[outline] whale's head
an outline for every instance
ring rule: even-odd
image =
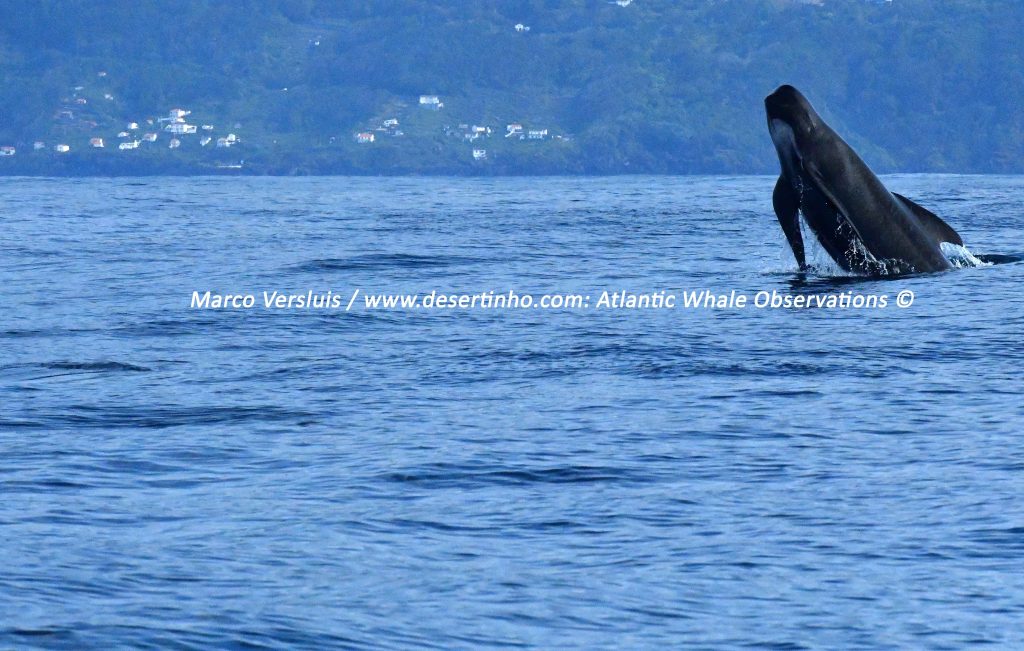
[[[780,122],[788,126],[799,136],[807,136],[813,133],[821,123],[821,119],[810,103],[802,93],[792,86],[784,85],[765,98],[766,113],[770,129],[773,123]]]
[[[791,85],[783,85],[765,99],[765,107],[769,130],[783,166],[798,165],[802,158],[801,153],[810,143],[822,124],[821,119],[804,95]]]

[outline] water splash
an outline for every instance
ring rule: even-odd
[[[981,260],[973,254],[964,246],[946,242],[941,242],[940,247],[943,254],[955,268],[966,268],[990,266],[994,263]]]
[[[801,213],[800,226],[805,248],[805,257],[809,266],[815,274],[827,277],[854,277],[862,275],[845,269],[836,262],[820,243],[817,237],[807,224]]]

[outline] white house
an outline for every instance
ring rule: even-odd
[[[517,134],[521,134],[523,130],[522,124],[516,123],[511,123],[506,126],[507,132],[505,137],[509,137]]]
[[[525,25],[521,23],[517,23],[514,27],[517,32],[521,33],[528,32],[530,31],[530,27]]]
[[[176,119],[183,118],[191,113],[191,111],[187,111],[183,109],[179,108],[173,108],[168,112],[168,117],[172,119]]]
[[[130,130],[139,130],[139,126],[137,122],[132,122],[127,125],[127,129]]]
[[[5,156],[7,157],[15,155],[16,151],[15,147],[11,146],[0,146],[0,156]]]
[[[121,138],[125,138],[129,137],[129,133],[126,131],[122,131],[118,133],[118,137]]]
[[[181,143],[180,139],[174,138],[170,140],[169,144],[169,148],[171,149],[175,149],[180,147]]]
[[[53,147],[55,152],[60,153],[66,153],[70,151],[70,146],[66,144],[58,144]]]
[[[197,131],[197,126],[176,122],[165,126],[164,130],[174,134],[195,134]]]
[[[45,143],[42,141],[35,141],[33,144],[33,150],[37,151],[41,150],[45,148]]]
[[[397,119],[391,118],[393,119],[388,119],[383,122],[382,126],[387,129],[394,128],[398,126],[399,122]]]
[[[140,141],[136,140],[131,141],[119,143],[118,149],[123,151],[124,150],[133,150],[138,148]]]
[[[156,142],[158,135],[157,133],[151,133],[147,133],[143,136],[142,140],[149,142]]]
[[[90,139],[89,143],[92,148],[104,148],[104,142],[102,138],[94,137]]]
[[[371,143],[375,142],[375,134],[368,132],[362,132],[356,134],[355,138],[358,143],[363,144]]]
[[[200,128],[205,131],[212,131],[214,128],[214,126],[209,124],[205,124]]]
[[[474,149],[472,153],[474,160],[486,160],[487,156],[487,151],[483,149]]]
[[[114,98],[114,96],[110,93],[105,93],[104,95],[104,99],[109,100],[113,100]]]
[[[534,140],[542,140],[548,137],[548,132],[547,128],[542,130],[531,130],[527,132],[527,139]]]
[[[421,95],[419,98],[419,105],[423,108],[431,110],[440,110],[444,105],[436,95]]]

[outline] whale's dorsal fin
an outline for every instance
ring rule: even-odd
[[[935,214],[909,199],[897,193],[892,194],[903,203],[918,220],[922,227],[940,242],[947,242],[963,246],[962,238],[955,230]]]
[[[805,255],[799,221],[799,197],[784,177],[780,176],[776,184],[773,194],[773,206],[777,217],[801,270],[806,269]]]

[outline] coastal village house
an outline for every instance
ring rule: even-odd
[[[2,146],[0,149],[0,156],[14,156],[16,152],[16,148],[12,146]]]
[[[379,127],[377,127],[374,131],[396,137],[403,136],[404,132],[399,129],[399,120],[396,118],[390,118],[384,120]]]
[[[168,149],[176,149],[182,146],[181,136],[199,133],[200,129],[205,132],[199,143],[204,147],[214,142],[214,125],[206,123],[201,126],[186,123],[186,117],[192,114],[191,110],[180,108],[172,108],[162,117],[151,117],[123,123],[123,128],[117,134],[117,151],[137,150],[144,143],[156,143],[160,130],[169,134]],[[77,93],[85,88],[80,86],[74,88],[75,93],[60,100],[63,106],[54,113],[54,121],[61,127],[73,126],[82,129],[95,129],[101,126],[97,121],[85,119],[71,110],[76,105],[82,106],[87,104],[86,100]],[[72,145],[65,143],[49,145],[41,139],[32,142],[33,151],[50,151],[60,154],[72,151]],[[105,137],[90,135],[87,140],[88,148],[94,150],[106,149]],[[230,147],[241,141],[232,133],[224,137],[215,139],[218,147]],[[385,122],[385,126],[392,135],[402,135],[397,129],[398,119],[390,119]],[[0,147],[0,156],[13,156],[17,150],[12,147]],[[140,134],[142,123],[147,124],[152,131]],[[102,96],[109,101],[114,99],[113,94],[107,92]],[[106,72],[99,72],[97,76],[106,77]]]
[[[160,132],[168,134],[168,149],[177,149],[183,146],[184,136],[196,134],[202,149],[214,144],[218,148],[229,148],[241,142],[234,133],[218,138],[214,125],[195,118],[196,125],[185,122],[192,111],[182,108],[172,108],[162,117],[140,117],[138,121],[122,122],[123,130],[117,133],[117,151],[138,150],[142,144],[158,142]],[[443,129],[444,135],[453,137],[466,143],[473,143],[470,150],[474,161],[487,161],[489,153],[481,139],[492,137],[492,133],[500,133],[500,126],[493,127],[461,121],[456,127],[445,125]],[[399,117],[378,117],[361,132],[353,134],[353,140],[360,144],[373,144],[380,138],[403,136]],[[53,116],[59,127],[73,126],[96,134],[97,123],[77,115],[70,110],[77,95],[62,100],[65,106]],[[568,139],[560,135],[550,135],[548,129],[526,129],[521,122],[507,123],[505,137],[531,141]],[[439,95],[419,95],[417,104],[426,110],[438,111],[446,106]],[[72,145],[64,143],[49,145],[38,139],[33,144],[34,151],[51,150],[58,153],[69,153]],[[87,140],[90,149],[106,149],[104,137],[93,136]],[[16,149],[12,146],[0,147],[0,156],[14,156]],[[529,31],[529,27],[519,22],[515,30],[522,32]],[[148,132],[140,133],[140,125],[147,125]],[[241,124],[235,123],[234,129],[240,128]],[[331,135],[330,143],[336,139]]]
[[[440,110],[445,106],[437,95],[421,95],[419,98],[419,105],[423,108],[431,110]]]
[[[165,126],[164,130],[174,134],[193,134],[197,133],[197,125],[191,125],[180,122],[175,122]]]

